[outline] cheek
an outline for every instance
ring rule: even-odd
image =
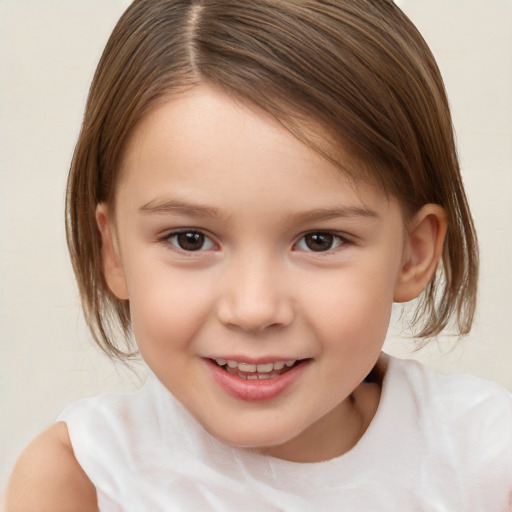
[[[309,315],[311,324],[317,329],[319,339],[323,339],[332,344],[337,350],[346,354],[350,352],[359,353],[363,347],[370,348],[381,347],[386,335],[390,319],[393,300],[394,282],[393,273],[389,271],[389,267],[377,265],[373,268],[362,265],[360,269],[341,274],[336,278],[329,279],[310,288],[316,290],[310,297]]]
[[[163,265],[158,271],[158,266],[154,264],[147,267],[152,270],[143,270],[143,266],[134,273],[129,274],[130,305],[131,318],[134,335],[142,354],[147,350],[157,350],[161,352],[171,352],[188,344],[205,319],[211,307],[211,294],[203,279],[184,278],[179,272],[175,272]]]

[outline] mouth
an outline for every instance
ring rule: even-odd
[[[284,360],[258,364],[222,359],[221,358],[212,360],[216,365],[232,375],[248,380],[264,380],[276,378],[288,372],[298,364],[300,364],[302,360]]]
[[[246,401],[261,401],[274,399],[293,387],[305,372],[312,360],[308,359],[289,360],[279,359],[272,361],[268,359],[260,362],[250,361],[241,361],[234,359],[208,358],[206,360],[211,371],[212,378],[222,390],[232,397]]]

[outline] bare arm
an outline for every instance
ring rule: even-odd
[[[41,434],[27,447],[20,457],[15,467],[7,490],[6,505],[6,512],[98,512],[95,488],[75,458],[71,445],[67,428],[64,423],[56,423]]]

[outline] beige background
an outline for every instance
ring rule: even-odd
[[[112,366],[93,346],[82,321],[77,295],[65,247],[63,221],[63,199],[67,169],[79,128],[82,111],[93,70],[114,23],[129,2],[125,0],[0,0],[0,489],[17,454],[34,435],[51,422],[65,405],[81,397],[107,390],[137,386],[137,375]],[[440,63],[452,104],[464,175],[481,240],[483,265],[478,319],[472,336],[457,344],[443,339],[414,355],[413,344],[400,338],[398,325],[392,327],[386,349],[403,357],[415,357],[445,372],[468,372],[500,382],[512,390],[512,343],[510,339],[512,315],[512,0],[403,0],[398,2],[423,33]]]

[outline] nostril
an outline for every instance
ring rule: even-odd
[[[257,332],[269,329],[278,329],[290,324],[294,316],[293,307],[284,299],[267,297],[265,301],[254,298],[246,297],[242,297],[240,300],[224,301],[219,307],[217,311],[218,318],[222,324],[231,328],[236,328],[246,332]]]

